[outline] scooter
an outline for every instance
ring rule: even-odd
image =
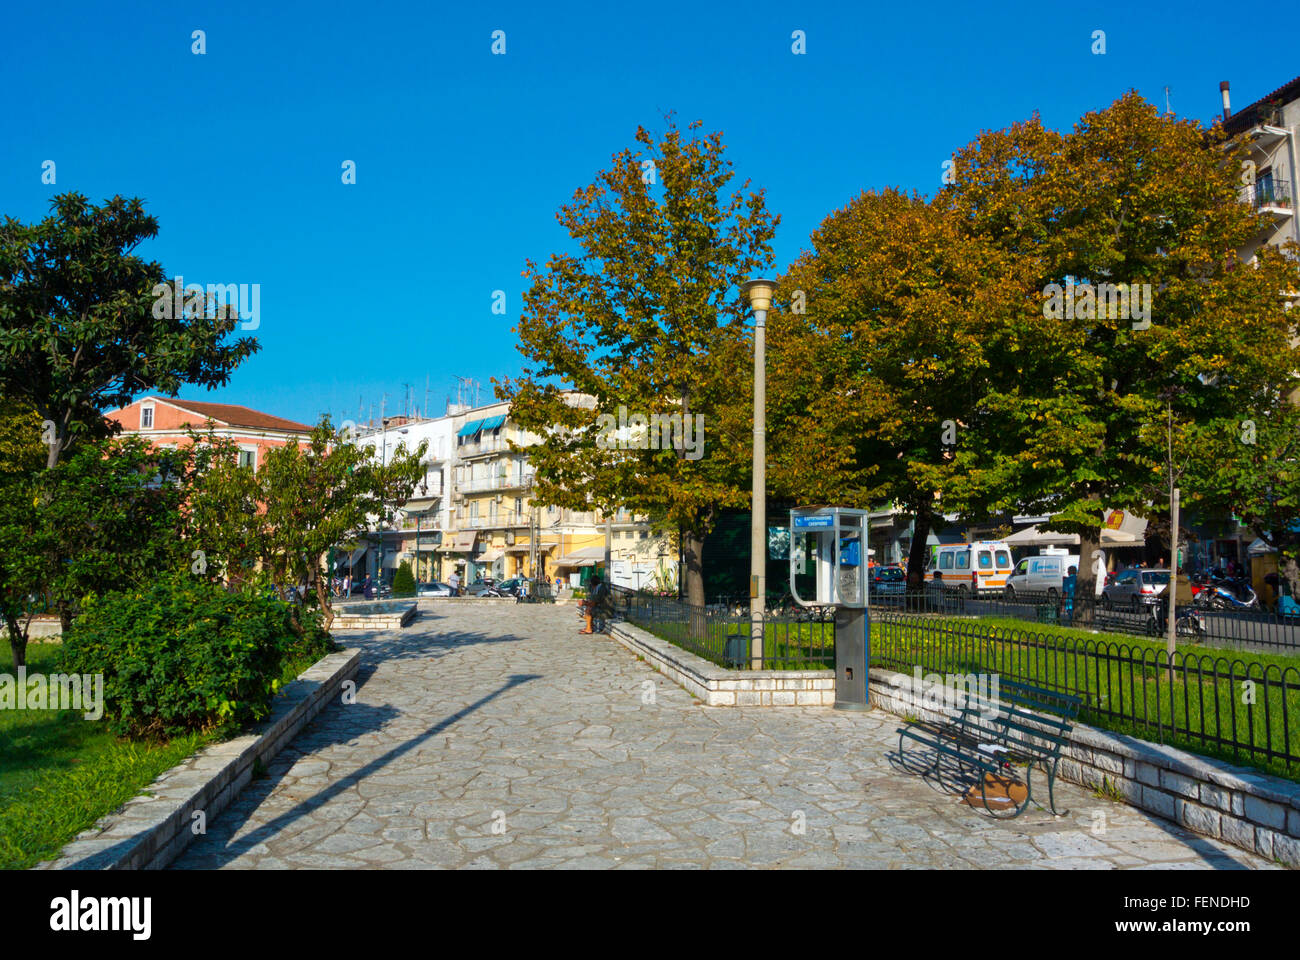
[[[1261,606],[1258,597],[1249,583],[1245,579],[1234,581],[1226,580],[1212,583],[1202,592],[1208,595],[1206,604],[1210,609],[1229,610],[1258,610]]]

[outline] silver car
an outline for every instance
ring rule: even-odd
[[[1116,574],[1113,581],[1105,585],[1102,593],[1103,605],[1108,609],[1118,609],[1138,612],[1146,605],[1159,604],[1170,582],[1170,571],[1165,569],[1130,568]]]
[[[451,587],[447,584],[436,581],[430,581],[417,584],[417,597],[450,597],[452,594]]]

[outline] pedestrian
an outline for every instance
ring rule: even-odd
[[[448,579],[448,585],[450,588],[451,596],[455,597],[459,595],[460,578],[457,572],[454,569]]]
[[[584,603],[586,626],[584,630],[579,631],[580,634],[590,635],[596,632],[604,632],[603,616],[608,596],[608,587],[598,575],[593,575],[590,582],[590,592],[589,597]],[[596,622],[600,622],[600,631],[595,630]]]
[[[344,575],[342,589],[344,598],[346,599],[351,597],[352,579],[350,572]]]

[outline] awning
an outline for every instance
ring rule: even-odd
[[[1054,546],[1079,545],[1080,541],[1079,535],[1042,529],[1036,524],[1002,539],[1006,544],[1013,547],[1024,546]],[[1100,534],[1100,545],[1105,546],[1126,546],[1141,545],[1144,540],[1129,533],[1102,527]]]
[[[437,549],[441,552],[467,553],[473,550],[477,535],[477,531],[461,531],[456,533],[454,539],[444,543]]]
[[[484,420],[480,419],[466,423],[458,432],[457,437],[468,437],[478,433]]]
[[[505,551],[508,554],[525,554],[530,553],[532,549],[532,545],[526,543],[508,546]],[[555,549],[556,544],[552,543],[539,543],[537,546],[537,552],[544,553],[549,552]]]
[[[485,431],[495,429],[504,425],[507,418],[505,414],[493,417],[487,418],[480,422],[479,429]]]
[[[501,550],[490,550],[474,558],[475,562],[481,564],[488,564],[493,563],[502,556]]]
[[[601,546],[581,548],[554,562],[558,566],[585,567],[603,561],[605,554],[605,548]]]

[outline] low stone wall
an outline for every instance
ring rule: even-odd
[[[412,601],[409,607],[399,614],[380,614],[362,615],[337,612],[330,629],[357,629],[376,630],[397,629],[408,625],[417,615],[418,610],[416,602]]]
[[[341,690],[343,682],[355,677],[360,661],[360,650],[350,649],[325,656],[282,690],[273,703],[271,715],[252,733],[208,747],[162,775],[141,794],[66,845],[57,859],[38,864],[35,869],[107,870],[112,869],[161,869],[174,860],[195,837],[193,813],[201,811],[205,822],[211,822],[252,779],[255,763],[265,767]]]
[[[30,643],[51,642],[57,643],[62,641],[62,627],[58,616],[39,616],[33,618],[28,629],[28,639]],[[6,625],[0,622],[0,639],[8,643],[9,633]]]
[[[1099,790],[1207,836],[1213,837],[1292,867],[1300,867],[1300,784],[1198,755],[1076,723],[1069,743],[1063,750],[1059,776],[1090,789]],[[935,720],[956,715],[957,710],[920,702],[914,676],[882,669],[869,670],[869,703],[894,714]]]
[[[835,699],[834,670],[731,670],[720,667],[630,624],[616,623],[610,626],[610,635],[709,706],[833,706]]]

